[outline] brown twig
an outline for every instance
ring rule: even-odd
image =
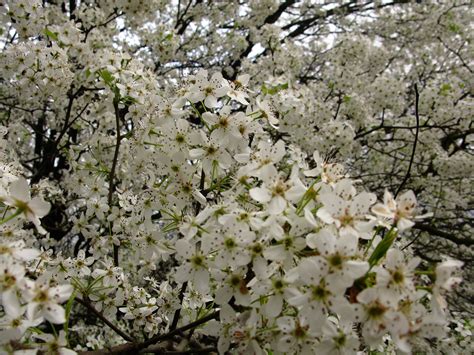
[[[76,298],[77,301],[84,306],[92,313],[95,315],[103,322],[113,330],[124,339],[130,342],[134,343],[135,341],[132,337],[124,332],[116,326],[103,315],[102,312],[98,311],[91,303],[87,298],[82,299],[80,298]]]
[[[415,93],[415,109],[416,125],[415,138],[414,140],[412,152],[407,172],[402,182],[398,188],[394,196],[397,197],[397,196],[407,181],[410,175],[411,170],[414,159],[417,144],[420,125],[419,114],[419,94],[417,85],[415,83],[414,87]]]

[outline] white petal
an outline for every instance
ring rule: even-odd
[[[270,296],[268,302],[265,304],[264,309],[266,315],[270,318],[274,318],[278,316],[281,312],[283,304],[283,298],[281,295],[277,294],[278,295]]]
[[[4,308],[6,313],[12,318],[16,318],[20,316],[21,314],[21,310],[20,303],[18,298],[17,293],[15,288],[10,288],[3,292],[2,297],[2,304]]]
[[[218,102],[216,97],[211,95],[206,97],[204,103],[207,107],[212,108],[214,108],[218,106]]]
[[[203,294],[206,294],[209,290],[209,274],[207,270],[203,269],[200,269],[195,271],[193,283],[197,291]]]
[[[282,213],[285,209],[287,205],[287,201],[281,196],[277,195],[272,198],[269,204],[268,208],[268,212],[273,215],[277,215]]]
[[[10,185],[10,196],[16,199],[21,201],[26,202],[30,201],[30,195],[28,182],[22,177],[19,178],[19,179],[14,182]]]
[[[65,322],[66,320],[65,315],[65,311],[60,305],[50,302],[45,305],[44,304],[43,312],[45,319],[55,324],[61,324]]]
[[[400,218],[400,219],[397,223],[397,227],[399,230],[401,232],[410,228],[414,226],[415,224],[414,222],[409,220],[405,218]]]
[[[266,188],[264,187],[258,187],[256,188],[252,188],[249,192],[250,196],[256,201],[265,203],[270,201],[272,198],[271,192]]]
[[[40,197],[34,197],[28,205],[33,212],[33,213],[40,218],[45,216],[49,213],[51,206],[49,202],[47,202],[43,201]]]

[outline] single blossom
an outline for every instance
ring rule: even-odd
[[[26,218],[28,220],[34,224],[39,233],[46,234],[46,230],[41,225],[40,219],[49,213],[51,205],[38,196],[31,199],[28,182],[22,177],[21,177],[10,185],[9,194],[4,199],[4,203],[9,206],[16,208],[18,213],[22,213]]]

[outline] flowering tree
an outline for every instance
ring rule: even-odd
[[[469,2],[417,3],[402,0],[321,2],[308,0],[216,1],[207,0],[145,1],[56,1],[14,0],[2,4],[0,120],[0,345],[5,353],[61,354],[150,353],[348,354],[360,351],[405,352],[469,348],[472,276],[473,159],[472,9]],[[465,280],[456,293],[463,264]]]

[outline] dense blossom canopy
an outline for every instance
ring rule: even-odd
[[[7,0],[0,4],[0,43],[0,352],[11,354],[233,353],[242,354],[469,353],[472,309],[473,139],[474,135],[473,10],[469,1],[370,1],[262,0],[227,1],[207,0],[68,0]]]

